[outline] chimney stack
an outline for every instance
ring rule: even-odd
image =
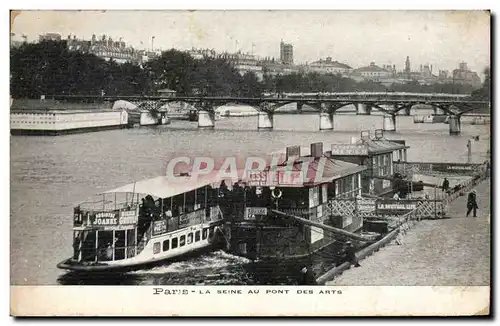
[[[317,142],[319,143],[314,143],[310,145],[310,150],[311,156],[315,158],[319,158],[323,156],[323,143],[321,142]]]

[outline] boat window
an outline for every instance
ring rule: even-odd
[[[180,238],[180,242],[179,246],[181,247],[185,245],[185,235],[182,235]]]
[[[115,239],[114,237],[115,242],[114,246],[115,250],[114,256],[114,260],[121,260],[126,258],[125,237],[125,230],[117,230],[119,231],[115,231]]]
[[[160,251],[160,242],[156,242],[155,244],[154,242],[153,249],[153,254],[158,254]]]
[[[189,233],[187,237],[187,243],[188,245],[192,243],[193,241],[193,233]]]
[[[113,232],[111,231],[99,231],[97,236],[98,238],[97,244],[98,252],[98,260],[101,261],[108,261],[113,260],[114,251],[113,248],[114,241],[113,236]]]
[[[193,212],[195,208],[195,204],[196,190],[192,190],[194,191],[190,191],[185,194],[185,212],[188,213]]]
[[[307,208],[309,200],[309,192],[304,191],[300,188],[288,188],[280,188],[281,196],[279,203],[281,208],[292,209],[298,209]]]
[[[179,194],[179,195],[174,196],[172,200],[172,212],[173,216],[178,216],[184,214],[184,196],[183,194]]]
[[[166,240],[164,241],[163,242],[163,251],[168,251],[169,249],[169,244],[170,246],[169,241],[170,240]]]
[[[335,188],[335,180],[334,182],[328,183],[327,186],[327,196],[329,199],[334,198],[336,197]]]
[[[206,191],[207,193],[206,185],[205,187],[201,187],[201,188],[196,190],[196,199],[195,210],[199,209],[204,208],[206,207],[205,203],[206,197]]]
[[[208,234],[208,228],[204,228],[203,231],[202,235],[202,239],[205,240],[207,238]]]
[[[195,236],[195,242],[200,241],[200,231],[196,231]]]
[[[174,249],[178,247],[178,238],[173,238],[172,240],[172,244],[171,248]]]

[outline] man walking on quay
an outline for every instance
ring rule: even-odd
[[[477,193],[475,189],[474,189],[469,193],[467,201],[467,212],[466,216],[468,217],[471,212],[472,210],[473,212],[473,217],[477,217],[476,214],[476,210],[478,209],[477,200]]]

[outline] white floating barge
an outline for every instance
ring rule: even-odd
[[[10,115],[10,127],[12,135],[55,135],[77,133],[115,129],[127,128],[129,125],[129,114],[124,110],[116,111],[112,110],[98,109],[62,110],[31,110],[21,109],[19,110],[11,110]]]

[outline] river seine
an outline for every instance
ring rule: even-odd
[[[382,128],[382,116],[335,115],[334,131],[319,131],[319,115],[277,115],[274,120],[275,128],[271,131],[257,131],[257,117],[232,117],[218,120],[214,130],[198,130],[196,122],[173,121],[171,125],[60,136],[11,136],[11,214],[10,218],[11,238],[11,283],[17,285],[84,284],[141,284],[156,285],[179,284],[293,284],[298,268],[296,263],[263,266],[219,251],[207,253],[147,270],[141,270],[114,277],[83,279],[56,268],[56,264],[72,255],[72,207],[99,192],[138,180],[163,174],[168,160],[178,153],[200,154],[217,156],[234,155],[255,155],[267,153],[293,145],[309,146],[312,142],[323,142],[326,151],[332,143],[349,143],[352,137],[359,137],[361,131]],[[490,140],[490,125],[471,125],[468,117],[462,118],[462,135],[449,136],[449,126],[445,124],[414,124],[412,117],[397,116],[397,132],[384,133],[388,139],[404,139],[410,147],[408,161],[453,162],[467,162],[467,140],[479,134],[480,140],[472,142],[472,162],[484,162]],[[330,263],[328,253],[313,257],[316,274],[328,268]]]

